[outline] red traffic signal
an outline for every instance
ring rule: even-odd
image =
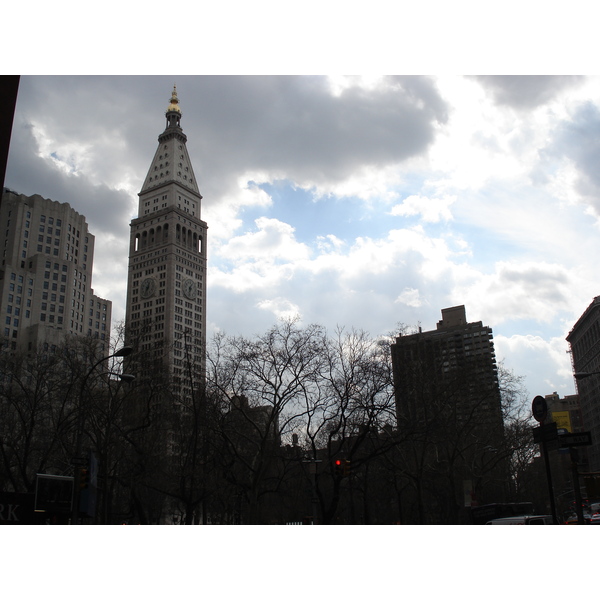
[[[334,473],[338,476],[342,476],[343,474],[343,463],[341,459],[336,459],[334,462]]]
[[[336,459],[334,462],[334,470],[335,474],[341,477],[347,476],[350,471],[350,461],[346,459]]]

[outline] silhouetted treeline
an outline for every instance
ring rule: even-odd
[[[518,410],[524,400],[518,378],[500,369],[504,406],[503,434],[493,439],[479,435],[487,415],[476,406],[456,420],[462,385],[469,383],[462,372],[449,381],[436,402],[429,403],[427,420],[396,414],[389,337],[375,338],[362,331],[338,329],[331,335],[320,325],[303,326],[291,319],[253,337],[216,335],[207,346],[204,374],[196,364],[182,370],[189,375],[186,395],[175,394],[172,379],[152,361],[152,377],[140,377],[130,384],[116,380],[109,365],[89,376],[89,368],[97,358],[93,343],[80,342],[28,355],[0,354],[1,385],[0,390],[0,472],[2,491],[35,494],[36,474],[72,475],[79,410],[84,410],[84,451],[93,453],[98,467],[93,489],[96,501],[92,516],[82,515],[83,523],[277,524],[307,522],[322,524],[465,523],[470,519],[465,508],[463,482],[469,478],[479,503],[522,500],[520,474],[530,467],[532,458],[527,418]],[[144,357],[133,354],[130,366],[143,367]],[[129,358],[117,368],[127,370]],[[480,397],[482,408],[488,399]]]

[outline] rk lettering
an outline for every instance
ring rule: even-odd
[[[19,521],[18,516],[17,518],[16,511],[20,505],[16,505],[10,504],[6,505],[0,504],[0,520],[7,521]]]

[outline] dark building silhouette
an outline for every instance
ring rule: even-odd
[[[467,520],[465,508],[479,504],[500,501],[505,484],[505,474],[502,468],[503,422],[497,369],[491,329],[480,322],[467,323],[465,306],[444,309],[436,330],[399,336],[391,347],[399,434],[405,438],[404,455],[409,481],[405,511],[413,522],[462,522]]]
[[[591,373],[600,372],[600,296],[596,296],[575,324],[566,339],[570,345],[573,369],[575,373]],[[592,445],[585,447],[583,451],[587,451],[590,469],[595,472],[600,471],[600,374],[595,374],[577,381],[577,387],[584,431],[591,431]]]

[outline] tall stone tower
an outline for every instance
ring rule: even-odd
[[[138,217],[131,221],[126,318],[126,343],[136,349],[141,378],[152,378],[156,373],[168,374],[171,390],[175,396],[183,400],[194,393],[194,388],[204,372],[204,354],[206,335],[206,300],[207,224],[201,220],[201,197],[186,146],[187,138],[180,125],[182,115],[175,86],[166,113],[166,129],[158,136],[158,146],[139,195]]]

